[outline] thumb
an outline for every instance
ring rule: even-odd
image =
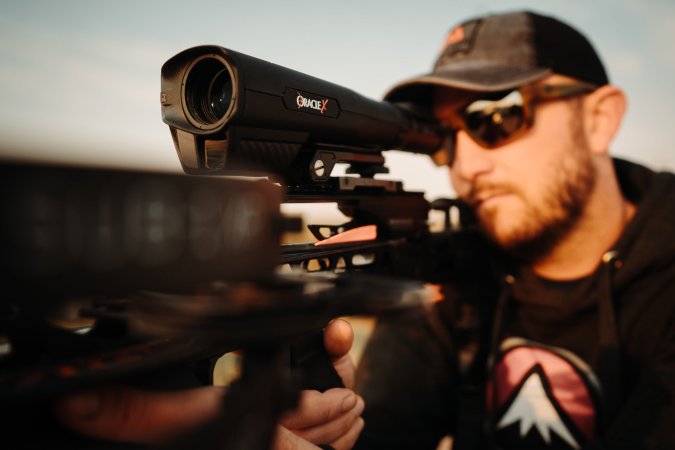
[[[354,374],[355,370],[353,362],[349,354],[353,343],[354,335],[352,327],[349,322],[343,319],[335,319],[328,324],[324,332],[324,347],[331,358],[335,369],[342,379],[345,387],[352,388],[354,384]]]

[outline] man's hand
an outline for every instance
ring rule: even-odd
[[[351,391],[343,388],[334,388],[321,393],[317,391],[304,391],[298,409],[284,415],[278,428],[274,446],[274,450],[285,450],[311,448],[316,448],[312,446],[305,447],[303,441],[310,442],[317,445],[328,444],[336,450],[347,450],[353,447],[364,425],[363,420],[360,416],[364,408],[363,400]]]
[[[354,383],[354,365],[348,354],[353,341],[353,330],[348,322],[339,319],[331,322],[324,332],[324,346],[333,360],[333,365],[343,381],[345,388],[330,389],[322,393],[317,391],[303,391],[297,410],[286,413],[281,419],[274,450],[304,449],[302,439],[318,445],[327,444],[337,450],[346,450],[352,448],[364,425],[361,415],[364,408],[364,400],[351,391]]]
[[[224,390],[216,387],[206,387],[174,392],[153,392],[124,387],[106,387],[94,391],[82,392],[68,396],[56,402],[55,409],[58,418],[68,427],[87,436],[109,440],[150,444],[162,442],[198,428],[218,415]],[[344,320],[335,320],[327,328],[324,335],[326,349],[333,359],[335,368],[347,388],[335,388],[322,393],[315,391],[303,391],[298,409],[285,414],[280,423],[275,442],[275,450],[315,448],[310,442],[316,444],[329,444],[337,450],[350,449],[364,426],[360,415],[363,409],[363,401],[351,389],[354,379],[354,367],[348,354],[354,337],[351,326]]]

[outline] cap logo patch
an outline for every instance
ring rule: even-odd
[[[445,43],[444,48],[446,48],[451,45],[458,43],[465,39],[464,27],[461,24],[450,31],[447,36]]]
[[[457,54],[465,54],[470,52],[473,46],[480,22],[480,20],[474,20],[459,25],[452,29],[448,34],[442,52],[442,56],[438,62],[438,64],[442,64],[446,58],[451,57]]]

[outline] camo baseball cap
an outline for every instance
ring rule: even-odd
[[[404,81],[391,88],[385,95],[384,100],[395,102],[426,103],[430,101],[434,85],[481,92],[494,92],[512,89],[536,81],[554,73],[568,76],[600,86],[608,83],[608,77],[601,61],[589,40],[577,30],[555,18],[527,11],[490,15],[469,20],[453,28],[448,34],[443,48],[431,73]]]

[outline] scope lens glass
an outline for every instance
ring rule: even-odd
[[[232,98],[232,81],[229,73],[226,69],[222,69],[212,80],[208,92],[210,114],[218,121],[225,115],[230,106]]]
[[[229,71],[222,61],[208,56],[196,63],[189,72],[186,82],[185,95],[187,110],[193,121],[204,126],[211,126],[222,120],[230,109],[233,98],[233,81]]]

